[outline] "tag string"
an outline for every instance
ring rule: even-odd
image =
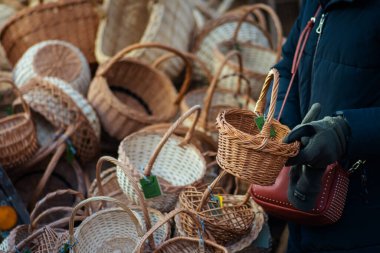
[[[281,116],[282,116],[283,110],[289,95],[292,86],[299,67],[300,61],[302,57],[305,47],[310,35],[310,33],[315,24],[316,18],[319,14],[321,10],[321,6],[319,6],[316,12],[312,18],[310,19],[300,35],[295,52],[293,60],[291,72],[292,76],[288,86],[287,91],[282,104],[277,120],[280,120]]]

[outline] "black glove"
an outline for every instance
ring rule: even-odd
[[[350,129],[348,124],[342,117],[338,116],[339,117],[326,117],[320,120],[298,125],[291,131],[289,135],[284,138],[284,143],[290,143],[297,140],[301,141],[301,148],[298,155],[288,160],[287,165],[308,165],[315,168],[324,168],[328,165],[342,158],[346,151],[347,141],[348,137],[350,134]]]

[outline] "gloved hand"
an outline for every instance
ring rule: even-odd
[[[297,140],[301,141],[301,148],[298,155],[288,160],[287,165],[308,165],[315,168],[324,168],[328,165],[342,158],[346,151],[347,141],[348,137],[350,134],[350,129],[348,123],[342,117],[338,116],[339,117],[326,117],[321,120],[313,121],[309,123],[302,123],[294,128],[283,140],[286,143],[290,143]]]

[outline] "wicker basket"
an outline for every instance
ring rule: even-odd
[[[133,45],[121,51],[101,68],[92,82],[89,89],[88,98],[90,102],[94,107],[98,114],[105,130],[112,136],[120,140],[129,134],[145,126],[157,123],[166,122],[175,117],[178,111],[179,103],[187,89],[189,85],[191,76],[191,66],[188,59],[179,51],[170,47],[154,43]],[[159,71],[139,61],[131,59],[121,61],[124,55],[137,49],[142,48],[157,48],[177,54],[187,64],[186,77],[182,86],[181,90],[178,95],[174,86],[168,77]]]
[[[232,109],[225,111],[218,115],[217,124],[219,131],[219,145],[217,159],[219,165],[225,170],[244,181],[260,185],[272,185],[288,158],[296,155],[299,150],[299,142],[288,144],[282,142],[283,138],[291,131],[287,126],[281,124],[278,120],[274,119],[274,113],[276,104],[279,81],[279,74],[276,69],[272,69],[269,73],[266,79],[254,112],[246,110]],[[256,117],[264,115],[265,105],[267,92],[271,84],[273,78],[273,84],[269,109],[261,132],[255,124]],[[275,136],[270,136],[274,129]]]
[[[83,96],[68,84],[60,79],[48,77],[42,78],[37,77],[32,79],[21,88],[25,99],[32,109],[42,115],[55,127],[59,129],[66,129],[71,126],[76,126],[76,131],[72,134],[70,138],[78,156],[84,161],[91,160],[97,153],[99,148],[100,130],[100,124],[95,112]]]
[[[56,2],[41,4],[35,7],[31,7],[23,9],[15,15],[5,24],[0,33],[0,40],[10,64],[14,66],[28,48],[41,41],[50,40],[61,40],[69,42],[81,50],[90,64],[96,63],[94,52],[96,33],[99,21],[99,16],[90,0],[61,0]]]
[[[138,218],[128,206],[117,200],[112,198],[102,196],[104,197],[91,197],[79,203],[73,210],[69,224],[69,228],[70,238],[69,245],[72,245],[72,249],[74,253],[78,252],[82,253],[109,252],[133,252],[143,235],[142,227],[140,226],[141,222]],[[76,229],[74,234],[74,218],[77,210],[95,201],[102,201],[113,202],[122,208],[112,208],[99,211],[86,218]]]
[[[243,57],[244,65],[244,75],[250,79],[252,96],[256,100],[260,94],[261,89],[267,73],[270,69],[281,57],[282,39],[282,28],[280,20],[272,8],[263,4],[257,4],[250,7],[242,16],[231,39],[218,43],[214,49],[215,66],[216,70],[225,60],[228,53],[232,50],[236,49],[240,51]],[[273,49],[264,47],[252,41],[245,41],[238,39],[239,30],[241,29],[243,21],[255,10],[259,10],[266,11],[273,21],[276,31],[276,37],[277,41],[276,45]],[[230,59],[227,63],[227,65],[223,72],[223,75],[234,73],[240,69],[239,63]],[[221,82],[221,86],[226,88],[233,89],[237,80],[232,78]]]
[[[245,250],[246,250],[253,247],[250,246],[254,243],[262,229],[264,224],[266,223],[266,216],[264,211],[261,206],[259,206],[256,202],[252,201],[251,202],[253,211],[255,214],[255,219],[250,232],[245,236],[241,238],[237,242],[233,243],[228,243],[225,247],[227,248],[228,252],[235,253],[235,252],[239,252],[244,249]],[[176,234],[180,236],[187,236],[186,232],[183,230],[180,218],[180,215],[176,215],[175,218]]]
[[[241,86],[241,80],[247,80],[241,75],[236,81],[235,77],[235,92],[227,89],[217,88],[217,85],[227,77],[232,79],[234,74],[219,78],[227,61],[236,56],[241,64],[241,55],[236,51],[235,51],[228,54],[228,56],[224,63],[219,68],[208,88],[201,88],[193,90],[186,94],[181,104],[181,110],[186,111],[193,106],[199,104],[202,106],[202,112],[199,120],[198,129],[213,137],[214,140],[217,141],[217,130],[215,124],[215,120],[220,111],[224,110],[224,109],[237,107],[238,108],[249,108],[254,109],[255,103],[249,96],[240,94]],[[190,125],[194,122],[194,117],[187,119],[186,125]],[[240,69],[242,71],[242,64]],[[249,82],[247,86],[249,87]]]
[[[230,39],[235,31],[241,15],[234,14],[224,15],[207,23],[203,28],[196,36],[194,40],[194,44],[191,51],[195,54],[211,68],[212,73],[215,73],[215,62],[214,49],[217,44]],[[270,47],[271,43],[269,34],[258,25],[256,21],[246,20],[242,24],[239,30],[238,37],[240,41],[251,41],[264,47]],[[201,80],[205,78],[199,67],[195,68],[194,79]]]
[[[204,223],[206,233],[209,233],[219,244],[224,245],[235,242],[245,236],[250,232],[255,219],[255,215],[249,193],[245,195],[240,195],[218,194],[218,195],[223,197],[223,208],[213,197],[212,192],[217,183],[226,175],[227,171],[222,171],[216,179],[202,192],[203,188],[198,190],[194,187],[190,187],[181,192],[179,199],[179,207],[190,210],[196,213]],[[181,215],[180,221],[181,219],[182,228],[188,236],[196,237],[197,233],[196,224],[186,215]]]
[[[160,183],[162,195],[157,197],[146,200],[148,206],[159,210],[163,212],[167,212],[173,209],[177,200],[181,190],[190,185],[197,184],[203,179],[206,169],[206,163],[204,158],[198,149],[190,143],[195,124],[189,130],[184,139],[173,135],[176,128],[190,115],[195,112],[199,117],[200,107],[195,106],[179,118],[167,131],[164,136],[161,132],[147,131],[141,131],[133,134],[127,137],[120,143],[119,150],[119,160],[127,166],[136,182],[144,176],[156,175]],[[119,167],[117,174],[119,183],[126,195],[136,203],[139,201],[130,181]]]
[[[68,83],[76,90],[84,96],[86,96],[91,79],[91,75],[89,66],[85,57],[76,47],[69,43],[64,41],[50,40],[37,43],[26,51],[17,63],[14,69],[13,75],[16,85],[20,87],[27,83],[31,78],[39,76],[42,77],[54,77],[62,80]]]
[[[144,222],[140,225],[145,228],[144,232],[149,231],[151,227],[164,217],[162,213],[157,210],[151,208],[147,208],[142,193],[134,179],[129,175],[130,173],[126,167],[121,163],[117,160],[111,157],[104,156],[99,159],[96,168],[97,186],[99,195],[104,196],[106,195],[105,188],[100,178],[100,170],[104,162],[107,161],[120,168],[124,171],[125,175],[129,180],[131,184],[139,199],[139,207],[131,207],[132,211],[134,211]],[[155,245],[159,245],[169,238],[171,232],[169,224],[162,227],[153,235],[154,241],[149,240],[150,249],[154,249]],[[125,202],[126,197],[122,191],[119,185],[117,184],[118,189],[111,191],[114,192],[121,192],[124,197],[121,201],[127,204],[128,200]]]
[[[0,3],[0,27],[1,27],[5,24],[9,17],[10,17],[15,14],[18,8],[16,8],[16,6],[10,5],[7,3]],[[11,67],[5,55],[5,53],[3,48],[0,44],[0,69],[3,70],[9,70],[12,68]],[[11,1],[12,3],[15,2],[17,6],[18,6],[19,6],[19,2],[18,4],[17,1]]]
[[[8,237],[4,240],[0,246],[0,250],[12,253],[17,245],[17,249],[22,251],[26,247],[32,247],[32,239],[44,232],[44,228],[47,226],[54,229],[64,227],[68,222],[68,217],[74,208],[67,206],[52,206],[52,200],[57,202],[57,197],[60,198],[65,195],[71,195],[83,200],[84,199],[83,194],[73,190],[67,189],[63,190],[60,190],[50,193],[39,201],[31,213],[30,217],[31,223],[20,225],[13,229]]]
[[[189,49],[190,41],[194,24],[194,19],[192,15],[192,7],[190,1],[184,1],[162,0],[158,1],[146,0],[141,0],[137,1],[131,0],[106,0],[105,4],[107,11],[107,18],[101,21],[98,31],[96,43],[96,56],[99,62],[103,63],[125,47],[137,43],[145,43],[158,42],[172,47],[185,52]],[[130,53],[126,56],[135,58],[145,63],[149,64],[162,55],[162,51],[148,48],[136,51]],[[162,69],[165,73],[172,77],[178,76],[183,67],[183,62],[173,59],[165,63]]]
[[[211,253],[228,253],[227,249],[219,245],[212,241],[203,239],[203,234],[201,225],[198,221],[194,214],[184,209],[176,209],[171,212],[162,220],[158,223],[153,226],[151,230],[147,232],[141,240],[137,248],[136,252],[140,253],[144,252],[144,243],[158,228],[164,224],[169,222],[174,216],[182,212],[186,213],[193,221],[197,226],[197,231],[199,231],[199,239],[195,238],[185,237],[178,237],[170,239],[165,242],[158,247],[154,249],[153,253],[179,253],[177,252],[186,253],[200,252]]]
[[[20,92],[13,83],[13,82],[7,79],[0,79],[0,84],[8,84],[5,86],[1,85],[1,89],[5,91],[9,90],[6,86],[10,85],[15,93],[21,101],[23,109],[23,112],[17,112],[14,114],[4,117],[0,119],[0,163],[6,170],[17,166],[25,162],[32,157],[38,148],[36,131],[32,121],[30,110],[23,98]],[[12,110],[13,106],[9,105]]]

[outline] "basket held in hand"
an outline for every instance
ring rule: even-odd
[[[295,142],[290,144],[283,143],[283,139],[291,130],[274,118],[279,82],[279,72],[275,69],[271,69],[266,79],[254,112],[248,110],[234,109],[227,110],[219,114],[217,118],[217,125],[219,132],[219,144],[217,158],[218,163],[223,169],[244,181],[260,185],[272,185],[288,158],[296,155],[299,150],[299,143]],[[273,79],[273,84],[270,103],[269,110],[261,131],[258,128],[255,121],[259,117],[264,117],[266,96]]]

